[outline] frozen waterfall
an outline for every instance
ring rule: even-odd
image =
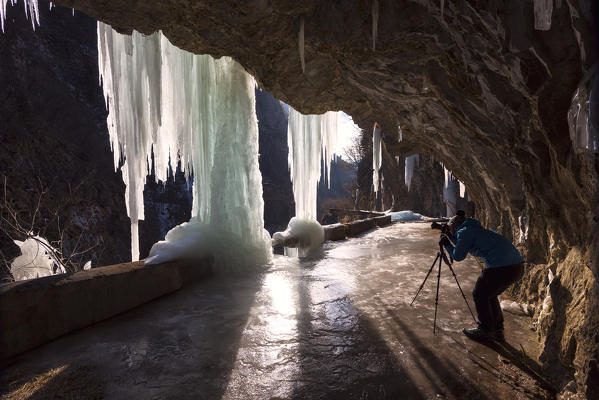
[[[324,239],[324,232],[317,220],[317,190],[321,175],[325,176],[330,186],[330,167],[333,157],[333,150],[336,146],[339,112],[329,112],[319,115],[303,115],[290,107],[288,125],[288,144],[289,148],[288,161],[293,188],[295,204],[295,217],[291,219],[287,229],[283,232],[278,232],[273,235],[273,243],[277,245],[293,240],[299,251],[286,248],[286,254],[304,256],[319,248]],[[323,174],[320,167],[324,164],[325,170]]]
[[[329,112],[319,115],[304,115],[291,108],[288,123],[288,141],[289,151],[288,160],[294,195],[296,213],[296,217],[308,219],[316,219],[317,203],[317,188],[321,175],[321,160],[324,161],[325,174],[330,185],[330,165],[333,158],[333,150],[336,146],[337,136],[338,112]]]
[[[381,130],[378,124],[375,122],[373,130],[373,186],[375,194],[379,194],[378,193],[380,186],[380,180],[379,173],[382,163],[382,141]]]
[[[415,168],[419,165],[419,154],[415,154],[405,158],[405,171],[404,176],[405,184],[407,188],[408,192],[410,191],[411,183]]]
[[[132,228],[132,260],[138,259],[137,222],[144,218],[143,189],[153,151],[156,179],[166,180],[169,164],[174,165],[179,159],[187,177],[194,173],[192,220],[170,230],[164,241],[154,245],[145,263],[158,263],[184,257],[197,257],[214,253],[216,265],[235,267],[246,264],[261,264],[268,261],[271,253],[268,233],[263,229],[263,207],[261,175],[258,166],[258,130],[255,112],[254,80],[238,63],[227,57],[216,60],[206,55],[195,55],[176,48],[159,32],[147,37],[135,31],[131,36],[119,34],[107,25],[98,22],[98,48],[100,76],[108,110],[108,126],[116,169],[120,164],[126,188],[126,202]]]

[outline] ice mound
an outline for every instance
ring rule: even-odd
[[[15,240],[14,243],[20,247],[22,255],[15,258],[11,264],[11,273],[16,281],[31,279],[67,272],[64,268],[55,258],[53,252],[57,251],[49,244],[47,240],[39,236],[35,236],[22,241]]]
[[[405,211],[393,212],[389,212],[386,214],[391,215],[393,222],[404,221],[402,222],[411,221],[423,220],[424,216],[422,215],[409,210],[403,210]]]
[[[526,316],[532,316],[534,312],[534,306],[526,304],[521,304],[514,301],[506,300],[502,300],[500,303],[501,309],[512,314]]]
[[[290,221],[287,228],[284,232],[277,232],[273,235],[272,242],[273,246],[284,245],[288,245],[285,247],[298,247],[299,256],[304,257],[313,253],[318,250],[324,241],[324,229],[316,220],[293,217]]]
[[[272,251],[270,247],[270,236],[266,230],[261,231],[264,236],[264,240],[252,240],[214,227],[203,223],[195,216],[190,221],[177,226],[169,231],[164,240],[153,245],[149,254],[144,263],[146,265],[158,264],[178,260],[190,261],[197,260],[210,256],[214,256],[214,273],[233,273],[243,271],[249,268],[263,266],[269,262]],[[256,242],[265,243],[265,248],[254,246]]]

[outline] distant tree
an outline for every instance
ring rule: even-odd
[[[357,166],[360,161],[364,158],[366,149],[362,145],[362,131],[360,130],[356,135],[352,136],[350,145],[345,148],[344,151],[347,161],[355,166]]]

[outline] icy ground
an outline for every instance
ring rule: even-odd
[[[398,223],[343,242],[327,243],[322,258],[306,260],[276,256],[269,271],[258,275],[208,280],[94,326],[64,337],[21,356],[0,374],[0,385],[6,393],[22,388],[28,383],[42,394],[45,380],[34,377],[43,374],[50,375],[64,398],[86,398],[87,390],[102,391],[105,398],[286,399],[541,399],[548,395],[530,375],[535,365],[536,344],[527,318],[506,314],[508,345],[495,349],[467,340],[460,332],[463,327],[472,325],[472,320],[447,268],[442,271],[437,335],[433,335],[432,328],[436,276],[430,278],[412,309],[408,305],[434,259],[438,235],[422,223]],[[458,277],[469,298],[479,269],[473,259],[455,265]],[[77,388],[79,397],[69,397],[72,386]]]

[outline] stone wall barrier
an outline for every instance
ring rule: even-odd
[[[389,215],[385,216],[375,217],[374,219],[377,227],[382,227],[386,226],[392,223],[392,217]]]
[[[359,234],[371,229],[375,226],[374,219],[367,219],[355,221],[345,224],[346,232],[346,237],[353,237]]]
[[[344,240],[346,237],[345,226],[342,224],[335,224],[323,226],[324,232],[324,239],[325,241],[329,240],[333,241]]]
[[[203,279],[212,273],[212,263],[210,258],[195,262],[173,262],[155,265],[144,266],[143,261],[121,264],[71,273],[0,285],[0,360],[4,360],[68,333],[114,316],[179,289],[187,283]]]

